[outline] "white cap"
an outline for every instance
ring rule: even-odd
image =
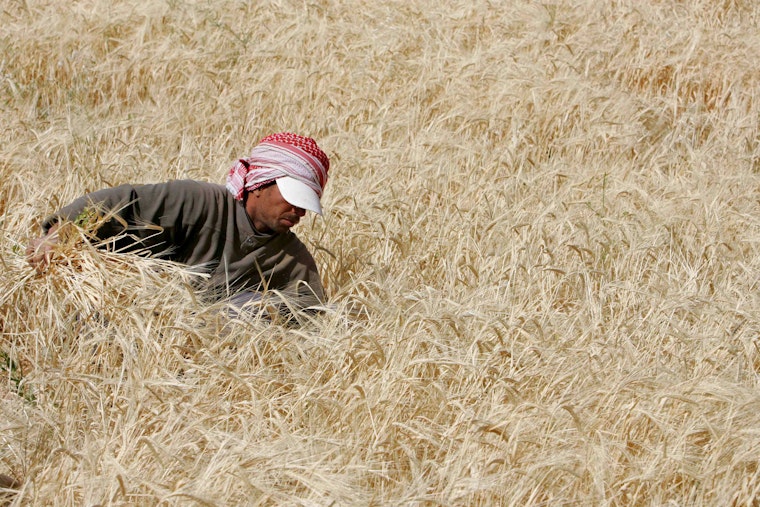
[[[322,216],[322,210],[319,196],[314,190],[304,183],[294,178],[288,176],[284,176],[276,179],[277,186],[283,198],[290,204],[297,207],[312,211]]]

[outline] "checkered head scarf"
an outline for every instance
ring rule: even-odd
[[[328,179],[329,159],[313,139],[287,132],[270,135],[262,139],[247,158],[239,159],[230,169],[227,176],[226,187],[237,200],[242,200],[246,191],[251,191],[284,177],[291,180],[296,180],[295,184],[307,192],[312,191],[318,203]],[[321,209],[312,211],[321,213]]]

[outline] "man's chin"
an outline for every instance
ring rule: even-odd
[[[290,224],[288,225],[281,223],[274,229],[274,232],[282,234],[283,233],[287,232],[292,229],[291,228],[295,226],[295,224]]]
[[[299,223],[299,220],[281,219],[280,224],[281,226],[287,228],[285,229],[289,229],[293,227]]]

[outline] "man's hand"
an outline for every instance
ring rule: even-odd
[[[39,272],[44,271],[50,261],[50,257],[52,250],[58,242],[58,224],[54,224],[44,236],[31,240],[28,245],[26,251],[27,260],[31,266],[35,268]]]

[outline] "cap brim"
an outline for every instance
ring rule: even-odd
[[[276,179],[277,186],[283,198],[290,204],[296,207],[302,208],[316,213],[322,216],[322,211],[320,199],[316,192],[307,185],[300,181],[288,176]]]

